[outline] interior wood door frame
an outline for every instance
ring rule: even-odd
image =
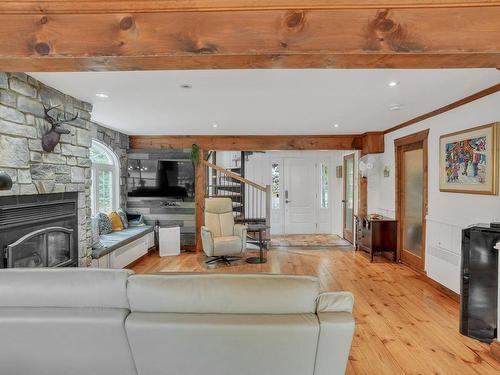
[[[404,174],[401,168],[402,164],[402,158],[405,147],[417,143],[421,143],[423,152],[423,194],[422,231],[422,250],[421,265],[404,263],[419,272],[425,273],[426,237],[426,219],[428,204],[428,138],[429,128],[420,132],[403,137],[395,140],[395,169],[396,201],[397,236],[397,261],[402,263],[403,229],[403,217],[402,212],[403,192],[402,185],[403,181],[402,177]]]
[[[352,159],[353,163],[353,179],[352,183],[353,203],[353,216],[354,214],[354,193],[355,183],[354,179],[355,171],[355,155],[354,153],[345,155],[343,157],[343,170],[342,187],[343,191],[342,208],[342,214],[343,222],[342,220],[343,225],[342,232],[343,238],[352,243],[354,243],[354,234],[355,230],[354,225],[354,219],[352,224],[353,226],[352,233],[348,234],[346,231],[346,206],[347,202],[346,197],[347,167],[346,169],[347,160]]]

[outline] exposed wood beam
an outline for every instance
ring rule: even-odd
[[[29,0],[3,0],[0,4],[0,12],[21,14],[26,13],[37,14],[44,13],[48,14],[67,13],[98,13],[121,12],[139,12],[143,13],[152,12],[201,11],[265,10],[302,9],[316,9],[320,10],[335,9],[407,8],[461,7],[475,7],[499,5],[500,0],[428,0],[424,1],[412,0],[263,0],[259,1],[251,0],[143,0],[136,1],[126,0],[116,0],[112,1],[106,0],[43,0],[39,1]]]
[[[225,135],[227,136],[209,136],[205,135],[183,136],[166,136],[130,136],[130,147],[136,149],[177,149],[190,148],[192,144],[196,144],[201,148],[208,150],[215,150],[219,151],[226,150],[252,151],[259,150],[289,150],[322,149],[326,150],[333,149],[349,150],[361,147],[361,141],[357,135],[339,135],[331,136],[327,135],[311,136],[296,135],[288,136],[279,135],[275,136],[253,136],[249,135],[237,136]]]
[[[196,165],[195,170],[195,217],[196,225],[195,248],[196,251],[203,251],[201,236],[201,228],[204,224],[205,193],[205,170],[206,170],[205,166],[202,162],[204,159],[206,152],[200,148],[200,159]]]
[[[361,154],[364,155],[372,153],[383,153],[385,148],[384,137],[382,132],[367,132],[362,135]]]
[[[276,68],[365,67],[500,67],[500,6],[484,7],[411,8],[371,9],[194,11],[188,12],[133,13],[125,12],[84,14],[76,10],[71,14],[0,14],[2,32],[0,36],[0,71],[25,71],[158,69],[249,68],[263,67]]]
[[[134,149],[181,149],[190,148],[194,143],[204,150],[215,150],[219,151],[226,150],[252,151],[261,150],[351,150],[360,149],[367,153],[378,153],[383,152],[384,145],[382,132],[371,132],[358,135],[289,135],[255,136],[249,135],[237,136],[233,135],[219,136],[196,135],[192,136],[171,136],[167,135],[159,136],[144,136],[136,135],[130,136],[130,147]]]
[[[477,67],[490,68],[500,66],[500,53],[429,54],[408,53],[402,54],[379,53],[359,54],[298,54],[294,55],[278,54],[244,55],[218,55],[154,56],[147,57],[129,56],[84,57],[74,58],[61,58],[31,57],[21,58],[1,57],[0,51],[0,71],[19,72],[47,72],[104,71],[155,70],[186,70],[209,69],[290,69],[313,68],[389,68],[412,69],[465,68]]]
[[[396,131],[427,119],[441,114],[479,99],[497,92],[500,91],[500,84],[497,84],[471,95],[447,105],[427,113],[421,115],[390,128],[384,131],[384,134],[387,134]]]

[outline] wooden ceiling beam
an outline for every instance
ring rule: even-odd
[[[226,150],[251,151],[280,150],[361,150],[365,153],[379,153],[384,151],[383,132],[369,132],[364,134],[354,135],[272,135],[264,136],[242,135],[226,135],[214,136],[202,135],[184,136],[158,135],[152,136],[134,135],[130,136],[130,148],[135,149],[185,149],[190,148],[194,144],[198,145],[201,149],[222,151]]]
[[[475,7],[500,5],[500,0],[428,0],[424,1],[412,0],[262,0],[258,1],[252,0],[137,0],[65,0],[43,0],[39,1],[31,0],[2,0],[0,4],[0,13],[23,14],[41,14],[86,13],[135,12],[139,13],[158,12],[203,11],[265,10],[302,9],[314,9],[318,10],[341,9],[421,8],[452,7]]]
[[[294,55],[278,54],[246,55],[199,55],[169,56],[116,56],[67,58],[61,57],[27,57],[23,58],[1,57],[0,51],[0,71],[19,72],[63,72],[86,71],[122,71],[145,70],[187,70],[210,69],[321,69],[345,68],[354,69],[378,68],[421,69],[459,68],[493,68],[500,65],[500,53],[421,54],[415,53],[396,54],[383,53],[357,54],[298,54]]]
[[[51,71],[242,68],[376,68],[380,67],[395,68],[488,67],[500,67],[500,6],[479,7],[368,9],[290,10],[165,12],[161,13],[116,13],[84,14],[0,14],[0,71]]]

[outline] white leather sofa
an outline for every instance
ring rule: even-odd
[[[68,269],[14,269],[0,270],[0,373],[11,375],[90,375],[107,375],[111,374],[134,375],[136,371],[124,327],[126,319],[129,315],[129,305],[126,291],[127,279],[130,275],[130,271],[122,270]]]
[[[180,375],[344,375],[354,329],[352,313],[353,297],[349,292],[319,293],[319,282],[315,277],[259,274],[170,274],[134,275],[125,270],[65,269],[19,269],[0,271],[0,372],[11,375],[68,375],[132,374],[147,375],[171,374]]]

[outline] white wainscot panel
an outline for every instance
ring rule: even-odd
[[[428,217],[426,222],[427,228],[426,272],[429,277],[457,293],[460,293],[460,273],[461,251],[461,232],[464,226],[456,224],[447,223],[439,220]]]

